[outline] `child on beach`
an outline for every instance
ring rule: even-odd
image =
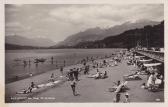
[[[144,82],[141,86],[142,89],[146,89],[147,88],[145,83]]]
[[[127,92],[125,95],[125,103],[129,103],[130,102],[129,95]]]
[[[52,73],[50,77],[50,79],[53,83],[54,81],[54,73]]]
[[[63,67],[61,65],[60,70],[62,76],[63,74]]]
[[[54,59],[52,55],[51,60],[51,64],[53,64],[53,59]]]

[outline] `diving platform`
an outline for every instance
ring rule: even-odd
[[[156,60],[160,62],[164,62],[164,52],[159,51],[145,50],[136,50],[136,52],[140,54],[151,58]]]

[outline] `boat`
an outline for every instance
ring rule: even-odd
[[[42,63],[46,61],[46,59],[42,58],[36,58],[34,63],[38,63],[41,62]]]

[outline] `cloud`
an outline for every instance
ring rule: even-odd
[[[5,27],[6,35],[12,35],[18,33],[16,34],[20,34],[23,35],[21,34],[32,30],[32,27],[30,26],[25,26],[22,24],[18,22],[7,22],[6,24],[5,22]]]
[[[163,14],[163,8],[160,8],[160,5],[130,5],[125,7],[124,5],[118,5],[120,6],[112,5],[90,5],[88,6],[80,6],[82,7],[75,6],[61,7],[54,9],[50,11],[49,15],[56,18],[56,20],[65,21],[68,23],[77,24],[84,24],[89,25],[87,24],[89,21],[90,25],[95,25],[101,23],[104,25],[101,26],[107,26],[106,23],[104,24],[102,23],[104,22],[109,22],[109,26],[112,23],[118,24],[122,23],[126,21],[138,20],[139,19],[146,18],[144,19],[148,18],[151,20],[161,19],[162,18],[157,18],[161,16],[163,19],[163,15],[158,15],[158,13]],[[157,9],[156,11],[153,9]]]
[[[26,5],[5,5],[6,12],[6,27],[11,30],[9,31],[15,32],[12,29],[11,31],[13,25],[13,29],[17,29],[17,33],[19,28],[20,29],[22,33],[19,33],[25,36],[30,36],[34,37],[38,35],[42,35],[46,36],[46,37],[56,41],[61,41],[72,34],[82,31],[88,28],[97,27],[105,28],[108,27],[114,26],[129,21],[133,22],[137,20],[146,19],[156,21],[160,21],[164,19],[164,15],[163,6],[162,4],[141,4],[119,5],[108,5],[92,4],[94,5],[82,4],[78,5],[78,4],[71,5],[67,4],[61,5],[63,4],[58,4],[32,5],[28,5],[24,4]]]

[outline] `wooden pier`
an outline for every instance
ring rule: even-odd
[[[164,52],[157,51],[145,50],[136,50],[136,52],[140,54],[151,58],[156,60],[160,62],[164,62]]]

